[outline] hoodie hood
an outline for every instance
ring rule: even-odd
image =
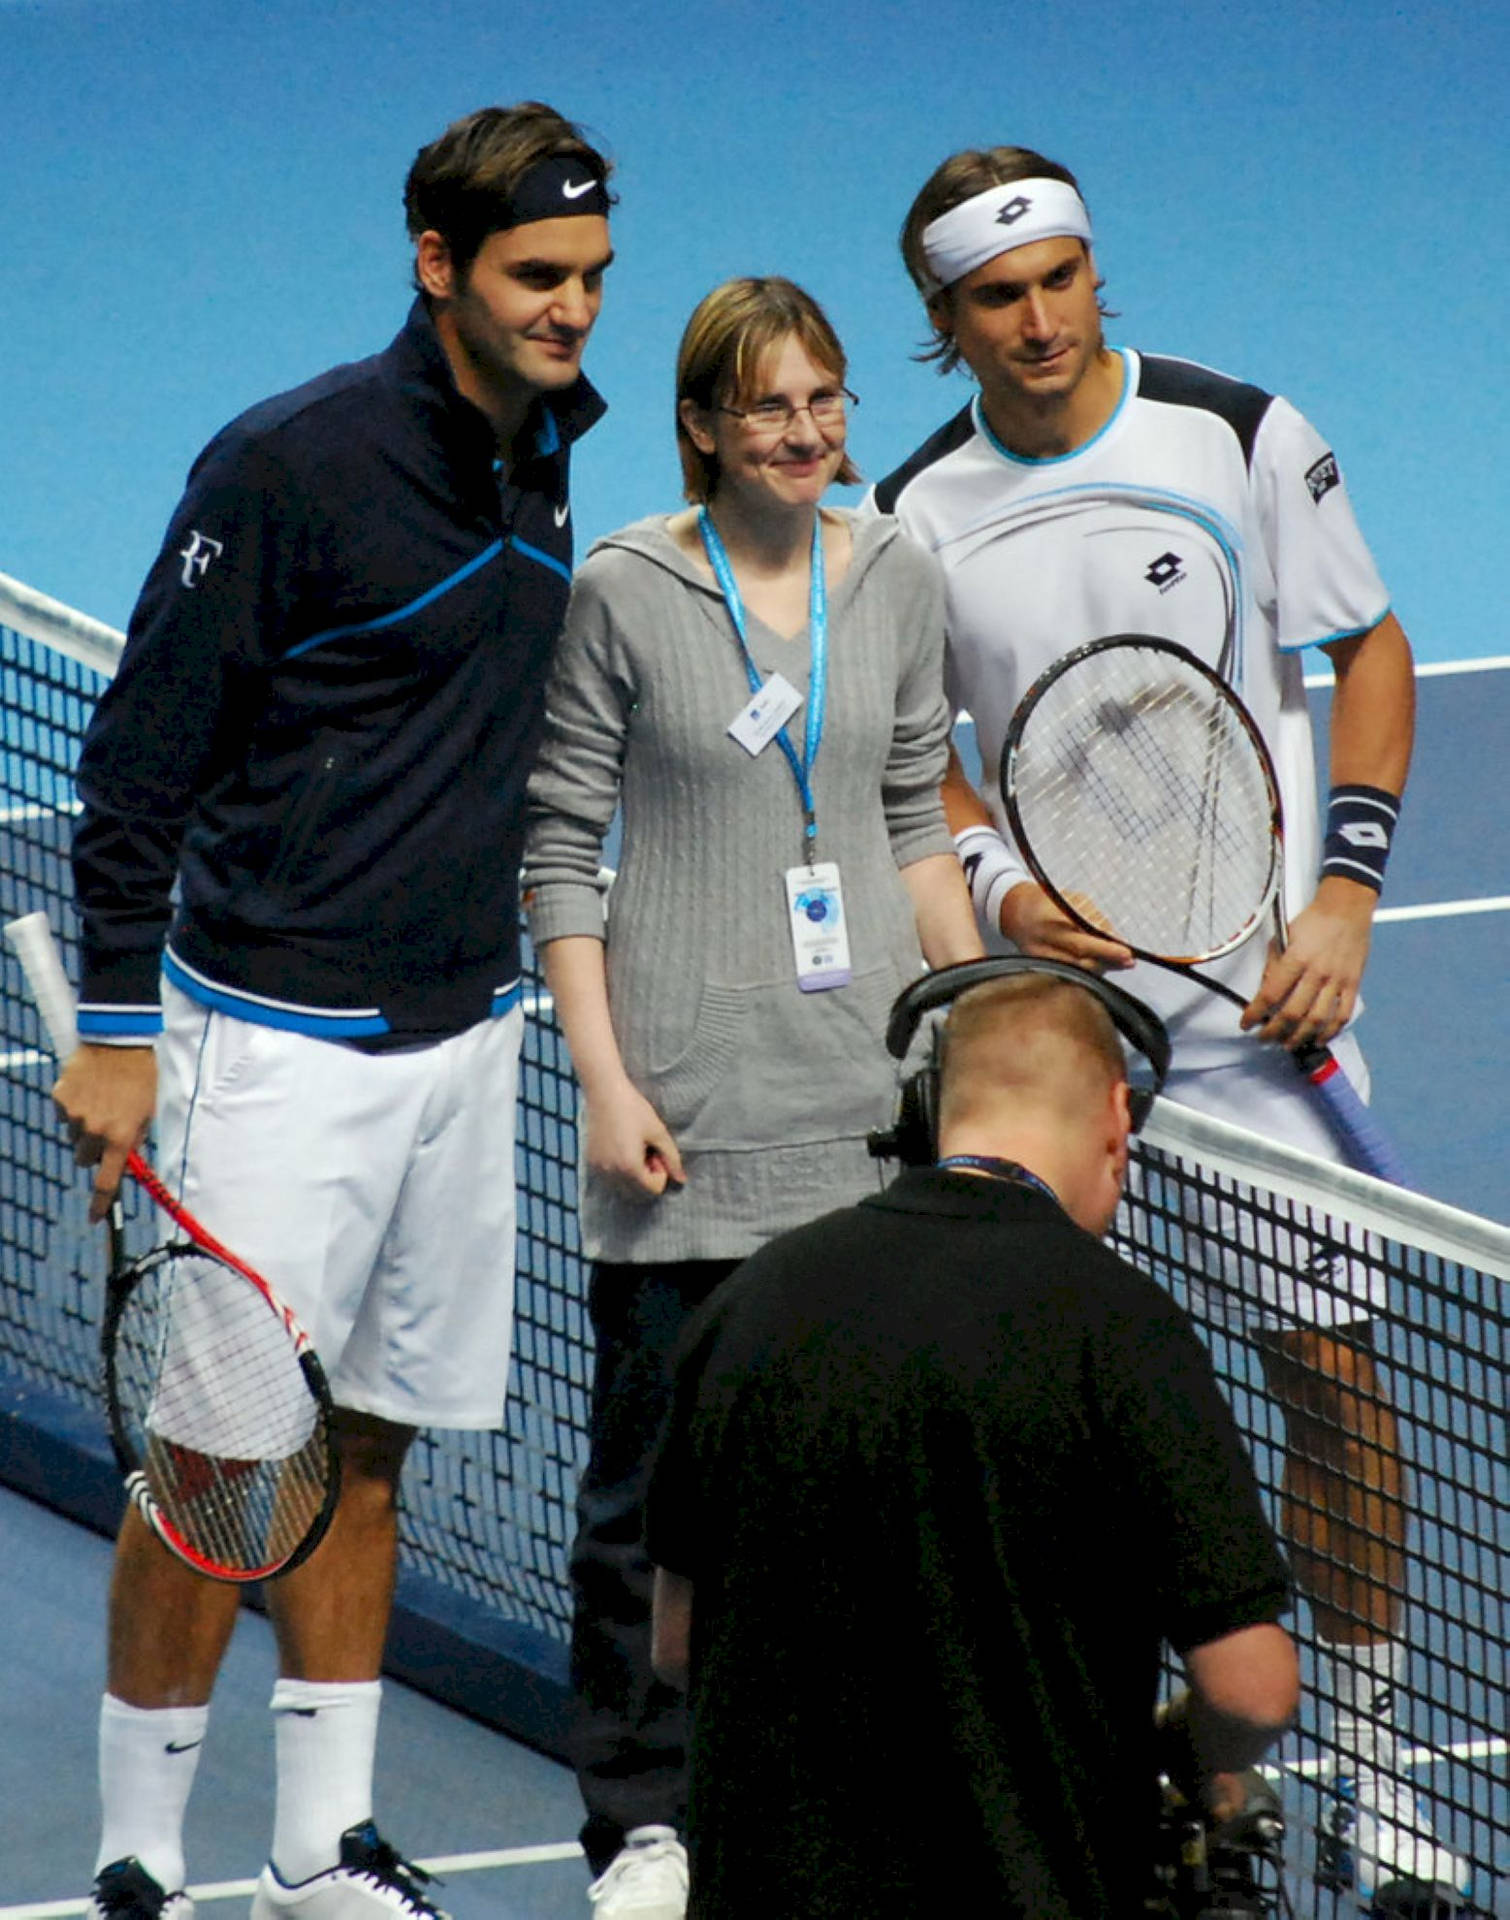
[[[668,530],[673,515],[660,514],[638,520],[594,543],[588,557],[619,551],[658,567],[721,604],[722,594],[716,582],[677,543]],[[890,517],[840,508],[825,508],[849,525],[853,556],[842,580],[831,590],[830,601],[835,604],[848,596],[873,565],[877,556],[900,534],[899,522]]]

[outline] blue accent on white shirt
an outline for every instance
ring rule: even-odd
[[[1013,464],[1030,468],[1044,468],[1078,458],[1097,445],[1113,428],[1125,411],[1136,391],[1136,386],[1130,354],[1126,349],[1112,349],[1122,363],[1122,386],[1117,402],[1108,418],[1088,440],[1062,454],[1036,457],[1019,454],[1007,447],[992,430],[979,395],[972,401],[972,415],[976,428],[998,454]]]

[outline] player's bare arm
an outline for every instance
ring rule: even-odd
[[[153,1046],[104,1046],[85,1043],[78,1046],[65,1065],[53,1090],[53,1101],[68,1127],[79,1166],[96,1166],[89,1216],[96,1223],[104,1218],[124,1174],[128,1155],[142,1145],[155,1110],[157,1085],[156,1058]]]
[[[588,1166],[608,1177],[627,1196],[649,1201],[686,1182],[677,1143],[652,1105],[634,1086],[624,1065],[610,1015],[603,942],[591,936],[571,935],[547,942],[541,949],[542,962],[583,1095],[584,1152]]]
[[[989,812],[983,800],[967,776],[955,746],[950,743],[948,763],[941,789],[947,825],[955,836],[971,826],[994,828]]]
[[[1258,991],[1243,1017],[1243,1027],[1292,1048],[1330,1041],[1353,1015],[1370,943],[1373,919],[1380,895],[1376,886],[1335,873],[1324,873],[1310,904],[1293,920],[1286,953],[1271,955]],[[1327,646],[1336,677],[1331,713],[1330,788],[1364,788],[1399,797],[1406,782],[1414,734],[1415,684],[1410,645],[1394,614],[1389,614],[1368,632]]]

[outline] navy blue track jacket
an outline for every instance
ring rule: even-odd
[[[252,1019],[336,1039],[456,1033],[518,999],[518,896],[525,786],[539,740],[548,663],[565,610],[571,569],[568,447],[604,410],[587,381],[539,401],[526,434],[533,450],[501,476],[490,424],[458,391],[423,301],[387,350],[257,406],[228,426],[201,454],[134,612],[120,670],[102,698],[83,744],[73,868],[84,933],[80,1037],[148,1037],[159,1027],[158,967],[197,1000]]]

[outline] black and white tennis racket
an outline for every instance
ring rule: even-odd
[[[1286,939],[1282,805],[1271,759],[1254,720],[1226,682],[1183,646],[1147,635],[1118,635],[1077,648],[1030,686],[1013,715],[1001,753],[1000,785],[1008,822],[1027,866],[1060,910],[1086,930],[1120,941],[1141,959],[1184,974],[1243,1008],[1245,997],[1198,967],[1240,948],[1265,923],[1282,948]],[[1298,1070],[1315,1089],[1355,1164],[1376,1176],[1405,1185],[1402,1166],[1328,1048],[1314,1045],[1291,1053]]]
[[[332,1438],[332,1404],[323,1369],[298,1319],[260,1275],[215,1238],[179,1203],[137,1153],[130,1155],[127,1170],[176,1231],[141,1256],[130,1258],[118,1199],[107,1220],[110,1266],[101,1334],[106,1402],[112,1444],[128,1493],[155,1535],[187,1564],[214,1579],[247,1583],[289,1571],[312,1553],[329,1525],[339,1490],[339,1462]],[[74,998],[44,914],[34,913],[5,925],[60,1063],[76,1046]]]

